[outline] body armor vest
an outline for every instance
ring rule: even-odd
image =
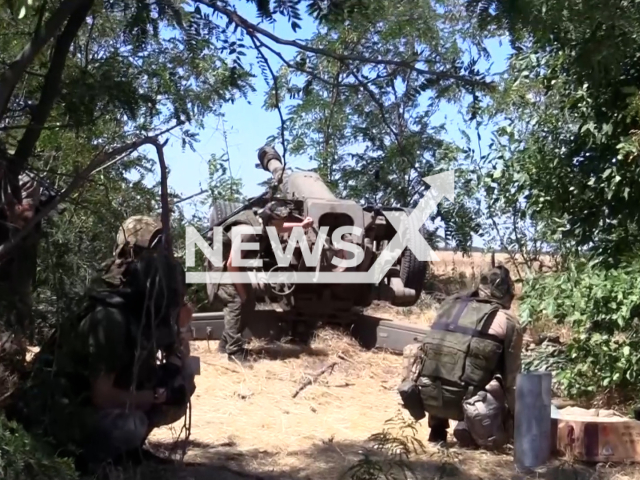
[[[462,421],[462,403],[466,396],[472,395],[483,389],[492,379],[498,368],[502,356],[504,340],[488,333],[495,316],[501,307],[498,303],[484,299],[471,297],[454,299],[443,306],[422,344],[423,357],[420,375],[417,382],[425,409],[430,415]]]

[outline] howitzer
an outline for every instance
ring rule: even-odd
[[[262,147],[258,153],[259,167],[271,173],[273,181],[272,188],[245,204],[218,202],[211,207],[210,227],[222,225],[230,229],[233,225],[233,217],[250,208],[259,216],[261,210],[274,202],[285,207],[289,215],[287,221],[295,222],[308,217],[313,218],[313,227],[306,232],[306,241],[310,252],[315,251],[316,242],[322,242],[320,260],[317,265],[306,265],[299,245],[296,245],[291,264],[287,267],[279,266],[272,249],[267,242],[261,244],[259,254],[264,272],[290,270],[294,272],[367,272],[397,233],[395,229],[385,216],[384,212],[401,210],[410,215],[411,209],[373,205],[361,205],[353,200],[337,198],[317,173],[308,171],[286,171],[279,153],[271,147]],[[412,306],[420,298],[428,264],[418,260],[411,250],[405,248],[379,283],[334,283],[254,284],[257,300],[261,302],[278,303],[285,312],[293,310],[308,317],[327,317],[327,314],[346,312],[369,306],[375,300],[384,301],[394,306]],[[357,266],[336,266],[332,258],[349,259],[353,252],[335,245],[333,235],[338,227],[357,227],[358,234],[352,233],[341,236],[341,241],[354,244],[361,250],[362,259]],[[286,233],[280,236],[282,250],[286,250],[288,238]],[[419,233],[424,236],[424,226]],[[323,237],[321,231],[327,232]]]

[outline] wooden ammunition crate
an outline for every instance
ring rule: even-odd
[[[577,408],[567,408],[562,410],[558,419],[552,419],[552,431],[556,438],[555,444],[558,452],[580,461],[591,462],[640,462],[640,422],[619,415],[614,412],[605,410],[588,410]]]

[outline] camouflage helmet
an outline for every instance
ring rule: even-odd
[[[509,270],[505,267],[501,265],[493,268],[488,272],[481,274],[478,289],[479,296],[482,298],[488,298],[496,300],[503,306],[508,309],[515,295],[515,290],[514,283],[511,278]]]
[[[115,256],[119,256],[126,247],[153,248],[157,243],[161,237],[162,230],[162,226],[161,222],[148,216],[132,216],[125,220],[118,230],[117,237],[117,244],[114,253]]]

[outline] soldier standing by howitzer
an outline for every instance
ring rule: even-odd
[[[218,348],[220,352],[227,355],[229,359],[243,363],[249,361],[249,353],[242,335],[247,327],[250,317],[255,310],[256,304],[255,294],[251,282],[243,283],[224,284],[217,282],[206,284],[210,303],[214,303],[218,298],[224,306],[224,330]],[[290,232],[296,227],[309,228],[314,222],[309,216],[301,222],[287,222],[286,219],[290,214],[289,208],[275,201],[270,203],[264,208],[257,211],[250,209],[245,210],[231,217],[218,226],[223,229],[223,266],[217,267],[206,261],[206,269],[211,272],[241,272],[246,271],[246,267],[240,266],[232,254],[232,229],[236,226],[246,225],[259,228],[260,234],[242,234],[237,238],[244,243],[253,242],[263,245],[269,239],[265,229],[268,226],[274,226],[278,234]],[[276,150],[266,145],[259,150],[258,156],[266,158],[267,163],[272,158],[281,161],[280,156]],[[250,252],[243,249],[240,259],[251,259],[256,257],[257,251]],[[211,210],[210,225],[216,225],[220,219],[215,218],[215,209]]]
[[[173,424],[185,415],[190,398],[195,390],[194,374],[187,361],[188,343],[179,330],[190,322],[191,309],[185,302],[185,273],[180,264],[161,249],[162,226],[149,217],[132,217],[124,223],[119,234],[116,255],[101,280],[86,296],[84,306],[75,317],[63,323],[35,357],[32,376],[18,403],[26,407],[25,422],[28,428],[39,428],[60,447],[78,450],[85,466],[125,457],[137,461],[154,456],[142,448],[151,431],[159,426]],[[162,363],[157,362],[158,352],[164,356]]]
[[[450,419],[458,421],[453,433],[461,446],[477,446],[489,449],[498,449],[512,438],[516,378],[521,369],[522,331],[518,319],[509,312],[514,295],[514,286],[508,270],[502,265],[481,276],[478,288],[470,293],[457,295],[444,302],[423,342],[406,347],[404,379],[399,389],[404,405],[415,419],[422,419],[427,413],[430,430],[429,442],[446,442]]]

